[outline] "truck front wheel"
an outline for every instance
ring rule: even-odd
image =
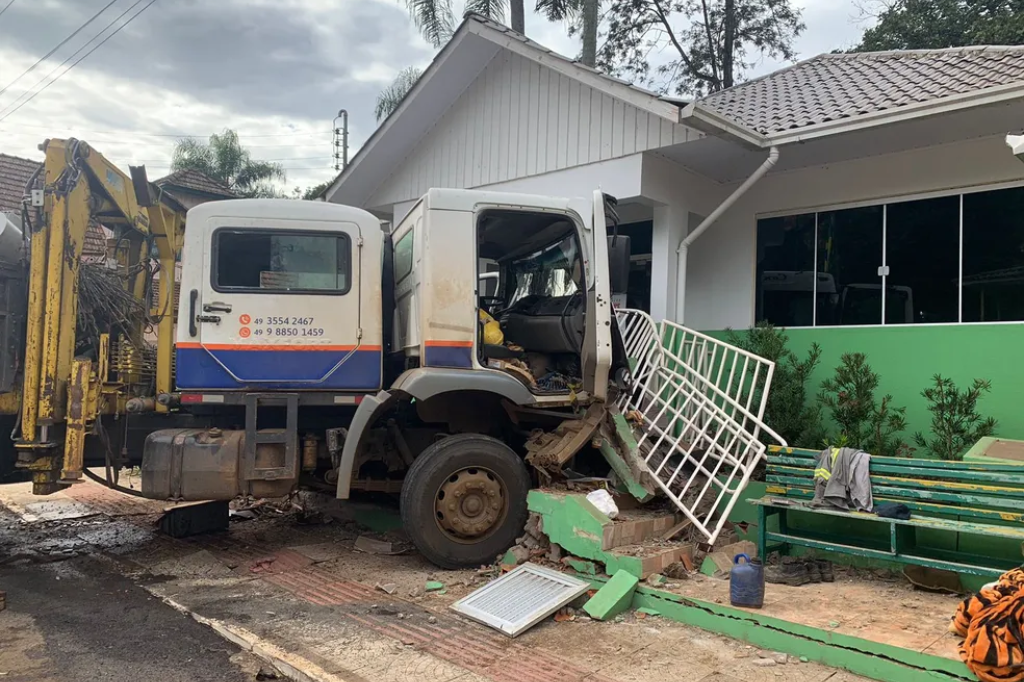
[[[444,568],[472,567],[492,563],[498,555],[508,549],[523,530],[528,515],[526,498],[531,485],[530,476],[522,459],[501,441],[483,435],[460,434],[448,437],[429,446],[416,459],[405,476],[400,503],[404,528],[421,553],[434,563]]]

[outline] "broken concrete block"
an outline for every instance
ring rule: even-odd
[[[607,620],[613,618],[629,608],[634,593],[639,581],[638,577],[620,569],[612,577],[583,607],[587,614],[596,620]]]
[[[552,543],[549,548],[548,555],[548,559],[553,562],[559,562],[562,557],[561,547],[557,544]]]
[[[668,580],[663,575],[656,573],[646,576],[645,582],[649,585],[655,587],[663,586]]]
[[[397,591],[398,587],[395,583],[377,583],[375,587],[380,590],[388,594],[393,594]]]
[[[364,535],[360,535],[355,542],[354,547],[357,550],[373,554],[391,555],[395,553],[393,543],[374,539]]]
[[[438,592],[444,590],[445,587],[443,583],[438,581],[432,581],[428,580],[425,584],[425,592]]]
[[[768,658],[758,658],[751,661],[751,665],[758,667],[773,667],[777,665],[777,663],[774,659]]]
[[[530,551],[525,547],[517,545],[511,548],[506,554],[502,562],[503,564],[507,564],[515,566],[526,562],[530,559]]]
[[[637,614],[641,614],[646,617],[650,617],[661,616],[660,611],[650,608],[645,607],[641,607],[636,610]]]
[[[577,572],[588,575],[598,575],[598,566],[593,562],[573,557],[565,557],[560,561]]]

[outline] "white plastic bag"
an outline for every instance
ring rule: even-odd
[[[602,488],[591,492],[587,494],[586,498],[603,513],[611,519],[616,518],[619,512],[618,508],[614,500],[608,491]]]

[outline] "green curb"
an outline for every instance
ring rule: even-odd
[[[609,620],[629,608],[633,600],[633,596],[638,584],[638,577],[625,571],[619,571],[598,590],[594,596],[589,599],[582,609],[595,620]]]

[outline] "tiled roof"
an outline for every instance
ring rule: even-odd
[[[195,192],[228,198],[235,198],[236,194],[228,187],[200,172],[192,169],[183,169],[172,173],[155,181],[156,185],[160,187],[172,187]]]
[[[0,212],[20,211],[25,191],[26,184],[34,172],[41,166],[43,162],[21,158],[0,153]]]
[[[983,46],[946,49],[821,55],[765,76],[703,98],[699,105],[748,128],[766,135],[942,99],[1024,82],[1024,46]]]

